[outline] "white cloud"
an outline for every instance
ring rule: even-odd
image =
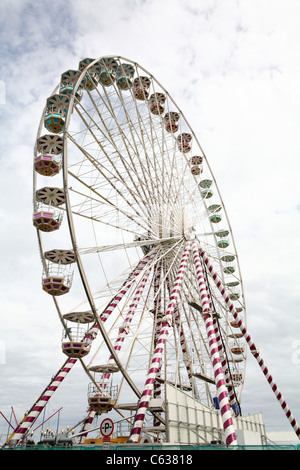
[[[21,414],[38,395],[63,361],[60,354],[60,326],[51,298],[39,290],[41,269],[35,232],[31,222],[33,146],[44,104],[65,70],[76,68],[81,58],[115,54],[135,60],[152,73],[168,90],[186,116],[204,148],[221,189],[235,236],[244,279],[249,318],[249,331],[265,355],[265,360],[293,411],[300,416],[297,394],[299,387],[299,365],[292,362],[293,345],[299,338],[299,204],[298,176],[299,172],[299,108],[300,102],[299,75],[300,61],[298,56],[299,30],[297,22],[300,7],[298,1],[186,1],[125,1],[109,2],[89,0],[85,1],[56,2],[49,8],[42,3],[15,0],[1,2],[1,39],[4,65],[1,79],[5,89],[5,100],[0,99],[1,139],[1,157],[2,285],[1,303],[3,332],[0,341],[5,341],[7,364],[0,366],[3,370],[1,410],[9,414],[10,406],[18,403],[18,410]],[[276,420],[289,429],[269,386],[250,358],[243,406],[254,412],[259,406],[275,427]],[[20,399],[19,387],[25,388],[30,398],[26,403]],[[76,383],[70,378],[70,393],[76,393]],[[33,387],[26,383],[29,374]],[[63,389],[58,396],[63,399]]]

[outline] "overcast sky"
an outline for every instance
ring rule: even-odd
[[[40,119],[46,100],[59,81],[61,73],[69,69],[76,69],[82,58],[119,55],[135,61],[151,72],[168,91],[186,116],[208,158],[222,195],[235,237],[243,277],[248,316],[248,329],[264,360],[299,424],[300,420],[300,256],[299,252],[300,210],[299,178],[300,174],[300,54],[300,1],[293,0],[116,0],[109,2],[102,0],[53,0],[50,5],[38,0],[2,0],[0,4],[0,41],[1,53],[0,106],[1,256],[0,403],[0,409],[8,418],[13,405],[18,418],[31,406],[64,361],[60,350],[61,328],[52,299],[41,290],[41,267],[35,230],[32,225],[32,179],[33,149]],[[242,400],[243,414],[262,411],[268,432],[292,430],[272,391],[255,360],[249,356],[245,386]],[[87,380],[78,363],[49,403],[49,414],[64,406],[61,419],[64,426],[82,418],[85,410]],[[7,426],[0,416],[0,433],[7,433]]]

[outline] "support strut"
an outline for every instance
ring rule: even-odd
[[[226,385],[219,353],[219,349],[215,334],[214,322],[211,313],[211,306],[201,262],[199,255],[198,246],[195,241],[193,244],[193,253],[196,270],[196,274],[199,282],[200,300],[202,308],[202,313],[207,333],[209,347],[214,373],[221,413],[226,443],[228,445],[237,445],[237,441],[235,433],[227,391]]]
[[[200,254],[210,273],[216,285],[223,297],[230,311],[237,322],[240,329],[250,349],[250,351],[258,363],[260,367],[282,408],[288,420],[299,439],[300,439],[300,429],[287,404],[284,398],[280,392],[275,382],[263,360],[258,350],[246,328],[242,320],[238,314],[225,289],[218,275],[215,271],[205,251],[200,249]]]
[[[172,318],[181,286],[189,255],[191,246],[191,242],[187,242],[180,266],[178,271],[177,276],[170,299],[170,302],[165,316],[163,317],[161,329],[159,333],[157,343],[152,358],[150,367],[139,404],[129,442],[138,442],[139,437],[143,426],[150,399],[154,388],[155,379],[159,370],[167,337],[172,324]]]

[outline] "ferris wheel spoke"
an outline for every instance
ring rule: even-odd
[[[132,285],[136,278],[142,274],[147,270],[151,269],[153,260],[157,255],[157,250],[155,249],[148,254],[143,257],[139,262],[135,268],[129,275],[126,280],[123,284],[120,290],[114,297],[114,298],[100,315],[100,320],[105,321],[112,312],[114,308],[115,308],[132,286]]]
[[[122,324],[120,325],[117,337],[115,341],[114,348],[119,354],[125,339],[129,332],[131,322],[134,316],[144,289],[147,281],[150,274],[150,270],[148,270],[143,277],[133,296],[133,300],[129,305],[129,309]],[[103,375],[102,381],[100,385],[100,389],[105,389],[106,386],[111,374],[108,373]],[[113,356],[111,355],[107,363],[112,363],[114,360]],[[145,306],[148,303],[144,302]]]
[[[105,167],[94,157],[85,149],[69,134],[70,139],[82,152],[87,158],[92,165],[106,181],[111,187],[124,201],[126,206],[128,206],[135,212],[136,216],[141,217],[141,215],[136,209],[136,205],[143,211],[145,217],[145,207],[148,207],[144,202],[143,206],[138,199],[138,193],[134,192],[118,172],[114,174],[115,167],[110,170],[106,167]],[[117,183],[121,183],[121,186],[125,186],[133,200],[132,204],[128,198],[124,198],[126,193],[117,188]],[[85,179],[90,173],[85,172],[84,175]],[[76,179],[82,180],[78,175]],[[96,143],[100,145],[99,141]],[[73,172],[74,175],[74,169]]]
[[[144,240],[137,236],[136,241],[132,242],[118,244],[101,246],[96,246],[89,248],[79,248],[79,254],[88,254],[104,252],[110,251],[121,250],[130,248],[143,247],[153,247],[157,245],[162,245],[172,243],[172,244],[177,241],[182,240],[182,237],[172,237],[160,239],[148,239]]]
[[[132,121],[126,112],[127,121],[129,126],[130,135],[132,136],[134,145],[133,152],[138,158],[139,166],[141,169],[143,178],[147,181],[148,179],[147,187],[149,193],[149,187],[151,187],[152,191],[150,191],[151,197],[157,193],[157,201],[161,200],[161,196],[159,194],[160,186],[164,187],[164,184],[160,185],[153,185],[153,178],[148,178],[153,172],[153,168],[155,171],[154,175],[157,181],[161,181],[161,176],[165,175],[164,167],[161,167],[159,161],[156,157],[156,154],[153,147],[153,141],[160,143],[160,140],[157,135],[157,124],[154,124],[152,116],[150,114],[150,126],[146,126],[140,115],[139,109],[136,104],[136,109],[138,117],[137,124]],[[147,150],[142,151],[145,155],[146,166],[144,166],[143,162],[139,157],[139,147]],[[120,128],[120,134],[122,137],[124,142],[129,142],[128,138],[125,137],[124,131]],[[166,150],[159,148],[159,154],[165,155]],[[173,161],[175,157],[174,146],[172,146]],[[148,151],[152,154],[152,159],[149,158]],[[146,136],[148,141],[148,146],[145,142]],[[150,127],[151,133],[150,137],[148,127]],[[121,94],[120,99],[124,104],[122,96]],[[163,157],[162,161],[163,165],[165,160]],[[132,151],[127,153],[131,156]],[[116,123],[118,121],[114,115]],[[136,167],[135,169],[135,174],[137,174]],[[141,127],[141,123],[143,123],[143,128]],[[124,106],[125,112],[127,108]],[[135,139],[139,139],[137,143]],[[166,155],[169,155],[168,151]],[[158,167],[159,171],[156,171]],[[113,109],[112,111],[114,116]]]
[[[116,228],[122,229],[122,227],[118,225],[111,223],[108,219],[116,220],[116,214],[119,214],[123,216],[128,220],[132,222],[134,219],[134,223],[138,226],[145,232],[148,230],[148,225],[142,225],[138,220],[148,223],[147,219],[138,219],[131,213],[129,213],[120,208],[120,206],[105,198],[96,190],[89,186],[83,181],[71,172],[68,173],[86,188],[93,192],[94,195],[99,197],[99,200],[77,190],[74,190],[71,186],[70,191],[83,198],[83,202],[77,202],[77,205],[73,204],[72,210],[74,214],[79,215],[83,217],[91,218],[91,219]],[[95,213],[97,206],[102,218],[97,219],[86,214],[91,212],[91,202],[93,202],[93,210]],[[123,229],[129,231],[135,233],[135,230]],[[104,211],[104,207],[108,208]]]
[[[146,157],[146,166],[144,173],[151,175],[154,170],[155,179],[150,178],[149,185],[154,193],[157,192],[157,200],[160,206],[163,204],[169,205],[170,201],[174,200],[173,179],[174,161],[176,157],[176,153],[174,150],[174,144],[170,145],[165,145],[162,149],[160,139],[158,135],[157,124],[155,124],[152,115],[149,120],[150,126],[147,126],[140,117],[138,121],[140,128],[140,134],[143,139],[143,146],[149,148],[150,151],[145,153]],[[161,187],[153,184],[155,180],[157,181],[161,181]],[[156,155],[157,153],[163,156],[161,163]],[[157,142],[158,148],[155,150],[153,142]],[[152,159],[150,159],[150,155],[152,155]],[[146,140],[147,138],[148,146]]]
[[[135,157],[141,172],[142,179],[139,179],[139,183],[144,182],[141,186],[144,192],[146,188],[147,200],[149,196],[151,198],[146,202],[150,203],[153,198],[156,194],[159,189],[159,186],[154,186],[153,182],[153,178],[150,177],[151,173],[149,170],[149,162],[148,149],[145,144],[145,142],[141,138],[143,132],[137,132],[136,125],[130,117],[128,113],[123,99],[122,94],[120,94],[119,97],[125,111],[126,122],[131,140],[125,134],[122,128],[120,134],[122,136],[123,142],[130,160],[131,164],[133,167],[135,175],[139,175],[139,171],[137,167],[134,162]],[[141,150],[143,153],[143,157],[145,157],[147,167],[145,166],[143,161],[140,157]],[[137,123],[140,124],[139,118]],[[151,189],[149,192],[149,187]],[[134,158],[132,158],[133,154]]]
[[[119,225],[114,223],[110,223],[109,221],[94,217],[90,215],[86,215],[81,212],[77,212],[73,209],[72,213],[77,216],[81,217],[81,218],[90,220],[91,221],[96,222],[100,224],[105,225],[112,228],[117,229],[125,233],[132,234],[132,236],[137,236],[141,233],[134,228],[127,228],[123,226],[125,225]]]
[[[126,278],[121,285],[116,288],[116,292],[113,297],[113,299],[115,298],[119,301],[124,295],[131,286],[133,281],[136,276],[140,274],[142,269],[147,269],[150,267],[155,266],[159,263],[166,257],[170,256],[170,254],[174,252],[175,259],[180,253],[180,248],[185,241],[181,238],[177,241],[176,241],[169,246],[167,242],[163,250],[161,249],[160,245],[158,245],[152,249],[149,253],[144,255],[133,269],[131,269],[129,274],[126,272],[125,274]],[[100,291],[94,292],[94,296],[101,294],[101,289]],[[113,308],[117,305],[111,300]],[[120,279],[123,279],[124,275],[122,272]],[[127,282],[126,290],[123,289]],[[105,314],[104,310],[101,315]],[[105,308],[112,311],[107,307]]]
[[[137,265],[126,277],[122,284],[109,302],[99,315],[99,319],[103,324],[108,319],[119,303],[126,294],[131,288],[134,283],[136,282],[136,278],[142,274],[142,273],[146,273],[150,266],[151,270],[152,261],[156,254],[154,249],[150,254],[146,255],[141,259]],[[86,332],[85,338],[91,337],[93,339],[97,335],[99,328],[99,323],[97,320],[90,329]]]
[[[109,135],[109,143],[114,149],[119,158],[120,162],[122,163],[125,170],[125,174],[129,177],[136,191],[140,192],[141,188],[145,198],[144,205],[146,206],[150,201],[149,196],[151,197],[155,194],[153,190],[154,187],[152,182],[152,191],[149,191],[149,185],[152,179],[149,180],[148,176],[149,172],[145,172],[143,167],[142,162],[138,157],[138,159],[142,173],[142,179],[139,175],[140,173],[136,167],[133,160],[132,155],[133,154],[139,157],[139,153],[138,149],[136,145],[131,149],[130,139],[126,138],[124,132],[120,126],[116,117],[112,109],[110,111],[112,117],[115,121],[115,123],[119,131],[119,135],[122,136],[123,142],[126,152],[126,159],[115,143],[112,138],[109,130],[101,117],[101,122],[105,127],[106,132],[105,137],[107,139]],[[127,116],[129,128],[131,131],[133,125],[128,116]],[[133,182],[135,177],[137,179],[137,183]],[[98,90],[98,94],[101,98],[101,96]],[[91,99],[92,99],[91,94],[89,94]],[[95,102],[93,101],[96,110]],[[100,132],[104,135],[103,131]],[[129,161],[130,165],[126,162]]]
[[[128,126],[129,132],[132,139],[132,143],[126,135],[124,131],[124,122],[122,127],[119,126],[118,120],[112,107],[110,110],[112,116],[117,126],[118,126],[119,134],[127,151],[127,154],[133,167],[135,174],[139,174],[138,170],[131,156],[132,152],[137,159],[137,161],[141,170],[143,179],[139,181],[149,181],[146,185],[146,191],[148,188],[148,198],[154,194],[154,189],[153,178],[150,177],[151,172],[149,168],[151,161],[146,150],[148,147],[145,143],[143,134],[148,131],[145,125],[141,129],[141,124],[142,120],[137,106],[135,103],[135,109],[137,113],[137,117],[139,129],[140,132],[137,131],[136,126],[129,115],[121,93],[117,90],[120,101],[123,105],[123,107],[127,121],[125,121]],[[144,165],[143,160],[139,158],[139,148],[142,148],[145,152],[146,162],[146,166]],[[149,192],[149,188],[150,186],[153,192]],[[107,93],[105,89],[106,98],[107,97]],[[141,188],[145,188],[143,184]],[[156,191],[159,189],[157,186]],[[154,168],[152,163],[152,169]]]

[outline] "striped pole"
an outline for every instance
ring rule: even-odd
[[[231,383],[231,378],[229,373],[229,369],[224,349],[222,342],[220,333],[218,325],[216,319],[213,319],[214,328],[217,345],[220,355],[221,362],[223,370],[224,377],[226,382],[230,405],[236,404],[236,398],[234,393],[234,389]]]
[[[88,413],[84,421],[84,423],[82,427],[82,432],[85,434],[80,435],[80,443],[83,443],[91,427],[93,421],[97,412],[91,408],[89,408],[88,411]]]
[[[13,434],[11,435],[6,444],[15,445],[21,440],[28,431],[40,414],[46,405],[53,394],[77,361],[77,359],[68,359],[61,368],[51,381],[42,394],[38,400],[29,412],[24,418]]]
[[[174,314],[173,315],[174,319],[174,323],[177,329],[180,341],[180,344],[183,356],[183,362],[186,368],[190,386],[194,390],[196,396],[197,395],[197,391],[194,386],[193,379],[192,362],[190,353],[189,353],[186,339],[182,323],[182,319],[177,305],[174,310]],[[168,276],[167,281],[167,286],[170,294],[171,279]]]
[[[154,319],[155,323],[155,328],[154,345],[154,349],[156,348],[157,342],[162,324],[163,313],[161,311],[157,311]],[[162,385],[161,381],[157,380],[154,384],[153,395],[154,398],[160,398],[162,394]],[[156,417],[162,413],[158,413],[154,416],[153,421],[153,425],[156,426],[160,426],[161,424],[161,420]],[[158,369],[156,378],[159,379],[161,378],[161,368],[162,364],[160,364],[159,369]]]
[[[225,382],[227,387],[227,391],[229,398],[229,402],[231,406],[236,402],[236,400],[233,387],[230,385],[231,381],[231,378],[229,373],[229,369],[222,341],[218,323],[217,318],[213,318],[214,329],[217,345],[222,366]],[[207,294],[210,301],[210,308],[213,308],[213,304],[211,298],[208,285],[207,278],[208,277],[204,276]]]
[[[200,298],[202,306],[203,316],[209,342],[209,347],[214,373],[221,413],[223,427],[225,434],[225,440],[227,445],[237,445],[237,441],[235,433],[227,391],[221,361],[220,361],[218,345],[215,335],[214,323],[211,314],[210,302],[208,294],[205,280],[199,255],[197,243],[193,242],[193,253],[200,292]]]
[[[155,379],[159,370],[164,351],[164,347],[172,322],[172,318],[181,286],[189,255],[191,246],[191,242],[187,242],[181,263],[173,289],[172,293],[170,297],[170,302],[165,316],[163,317],[161,329],[159,333],[156,347],[153,354],[150,367],[139,404],[129,442],[138,442],[138,441],[145,418],[151,396],[153,391]]]
[[[154,338],[153,342],[154,350],[156,347],[159,334],[162,324],[162,319],[163,315],[161,310],[162,306],[162,294],[160,289],[161,285],[161,278],[163,270],[163,265],[161,260],[160,263],[155,267],[154,280],[154,306],[153,310],[154,334]],[[161,398],[162,388],[160,381],[156,381],[154,384],[153,395],[154,398]],[[160,426],[161,420],[157,417],[161,415],[161,413],[157,413],[153,418],[153,426]],[[161,365],[157,373],[157,378],[160,378],[161,374]],[[157,442],[157,437],[155,437],[154,441]]]
[[[300,429],[287,404],[279,390],[263,360],[259,353],[258,349],[252,340],[251,337],[237,312],[226,291],[218,275],[215,271],[205,251],[200,250],[200,254],[204,261],[215,283],[223,297],[230,311],[237,322],[240,329],[250,349],[250,351],[257,361],[261,369],[272,389],[286,416],[292,427],[299,439],[300,439]]]

